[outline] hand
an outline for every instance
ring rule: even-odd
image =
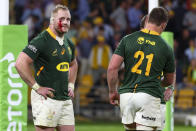
[[[68,88],[68,96],[72,97],[73,99],[74,97],[74,92],[72,88]]]
[[[47,99],[47,97],[53,98],[54,96],[53,92],[56,91],[54,89],[45,87],[41,87],[35,91],[37,92],[37,93],[41,95],[46,99]]]
[[[173,90],[171,88],[167,88],[164,93],[164,100],[167,101],[170,99],[173,93]]]
[[[120,97],[119,99],[119,95],[118,92],[109,92],[109,94],[110,104],[115,105],[119,105],[120,102],[119,101]]]

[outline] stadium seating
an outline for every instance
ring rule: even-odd
[[[183,89],[179,90],[179,92],[177,98],[175,107],[180,108],[184,110],[193,108],[195,106],[194,101],[195,95],[195,91],[191,89]],[[177,93],[176,94],[177,96]]]
[[[93,85],[93,79],[91,75],[84,75],[79,83],[79,89],[78,87],[80,98],[80,106],[84,106],[88,105],[89,102],[92,102],[92,99],[87,98],[87,96],[86,96],[90,91]]]

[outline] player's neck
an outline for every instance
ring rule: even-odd
[[[61,38],[64,36],[64,33],[61,33],[57,32],[52,24],[50,24],[49,27],[52,32],[57,36]]]
[[[146,27],[144,28],[149,30],[154,31],[160,34],[162,33],[162,29],[160,27],[150,23],[149,23],[145,26]]]

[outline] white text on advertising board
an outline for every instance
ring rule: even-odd
[[[21,87],[22,89],[23,85],[22,83],[17,83],[13,82],[14,79],[18,79],[20,78],[19,74],[15,73],[13,73],[13,69],[15,65],[15,58],[13,54],[14,53],[8,52],[0,61],[1,62],[8,61],[8,65],[9,64],[7,69],[9,77],[7,78],[9,86],[9,91],[7,97],[7,101],[9,105],[8,106],[7,114],[9,125],[8,123],[7,131],[22,131],[22,123],[17,121],[14,121],[14,118],[23,116],[22,115],[22,111],[18,110],[14,110],[13,107],[21,106],[20,105],[22,101],[22,98],[23,96],[20,89]],[[16,99],[12,100],[13,96],[17,96]]]

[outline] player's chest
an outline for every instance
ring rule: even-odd
[[[71,49],[69,45],[63,45],[61,46],[56,44],[52,44],[54,45],[49,46],[46,48],[44,54],[43,52],[43,57],[44,55],[47,60],[48,58],[48,61],[53,62],[63,61],[70,62],[71,60],[72,53]]]

